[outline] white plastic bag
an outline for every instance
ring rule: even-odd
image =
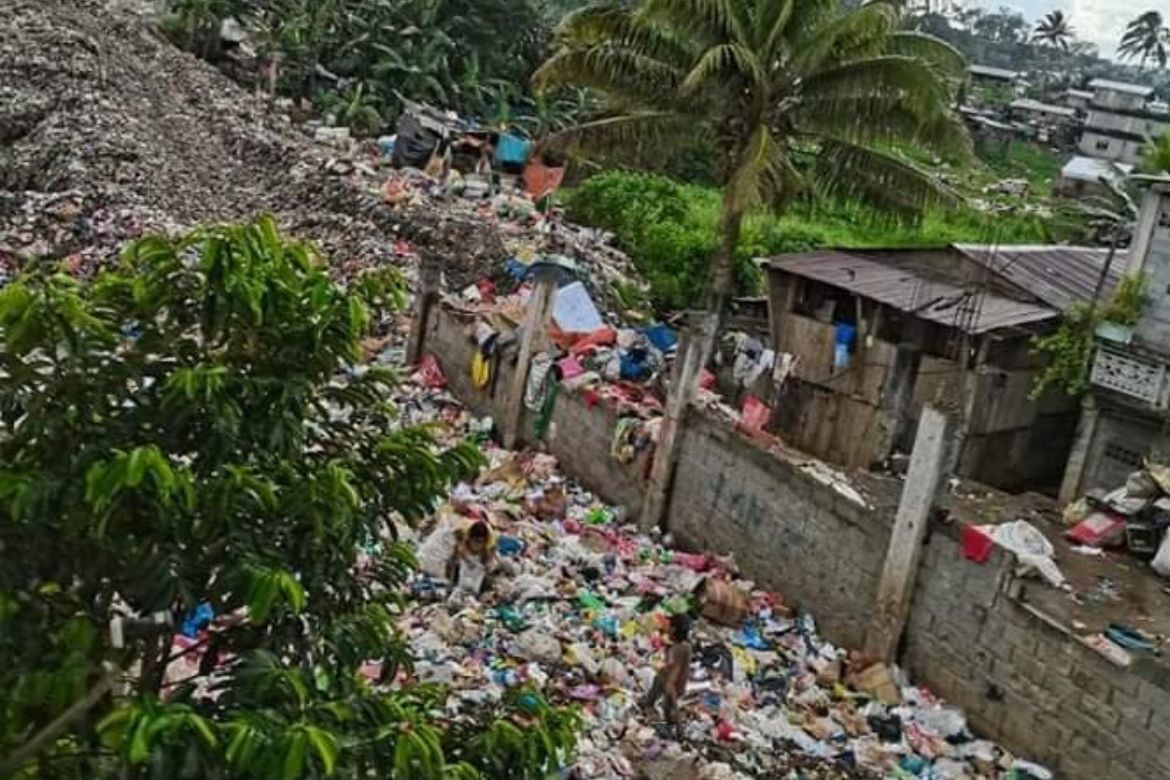
[[[457,587],[461,590],[477,595],[481,591],[486,575],[486,568],[477,557],[462,557],[459,562],[459,566]]]
[[[1151,563],[1151,566],[1158,575],[1165,578],[1170,578],[1170,531],[1164,535],[1162,541],[1154,558]]]

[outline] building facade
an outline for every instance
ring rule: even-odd
[[[1140,161],[1145,143],[1170,131],[1170,114],[1159,104],[1152,101],[1153,88],[1101,79],[1094,79],[1089,86],[1093,95],[1086,108],[1086,116],[1078,147],[1082,155],[1134,165]]]
[[[1061,498],[1069,501],[1090,490],[1115,488],[1124,484],[1126,477],[1148,458],[1170,464],[1170,178],[1149,181],[1130,255],[1130,272],[1144,276],[1146,295],[1137,326],[1127,328],[1107,323],[1098,330],[1097,347],[1090,375],[1091,391],[1086,398],[1076,440],[1061,489]]]

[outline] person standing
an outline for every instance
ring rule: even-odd
[[[674,730],[676,738],[681,738],[681,725],[678,712],[678,702],[685,693],[689,678],[692,649],[690,641],[691,620],[686,614],[676,614],[670,618],[670,632],[671,646],[667,649],[665,663],[659,670],[648,693],[640,702],[643,709],[652,709],[661,698],[665,720]]]

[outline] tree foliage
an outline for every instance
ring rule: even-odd
[[[724,214],[709,287],[713,308],[720,311],[734,284],[734,259],[744,214],[757,205],[787,203],[809,194],[862,202],[897,215],[914,216],[930,205],[956,201],[955,195],[897,151],[903,145],[946,156],[967,156],[970,143],[963,125],[950,109],[963,73],[964,59],[952,48],[929,36],[901,30],[901,3],[877,0],[849,9],[836,0],[728,3],[720,0],[646,0],[633,5],[609,1],[570,13],[561,25],[559,50],[542,65],[534,78],[542,86],[570,84],[593,88],[606,97],[608,115],[563,134],[564,139],[623,144],[650,137],[662,145],[691,141],[697,134],[709,136],[721,153],[717,175],[724,192]]]
[[[1161,12],[1151,10],[1142,14],[1128,24],[1120,42],[1119,51],[1122,57],[1139,59],[1142,68],[1151,60],[1160,68],[1166,67],[1170,45],[1170,28],[1166,25]]]
[[[498,765],[517,768],[509,777],[538,776],[557,764],[572,743],[573,713],[551,709],[532,693],[469,720],[442,714],[447,692],[435,686],[389,682],[412,666],[395,624],[413,555],[394,540],[392,518],[411,521],[425,515],[450,484],[477,471],[482,457],[472,445],[440,446],[433,427],[402,427],[392,404],[393,376],[384,369],[346,370],[360,358],[359,342],[379,316],[402,303],[404,287],[396,273],[372,271],[344,288],[333,282],[309,246],[281,238],[271,218],[245,225],[197,230],[180,238],[146,237],[127,248],[122,264],[83,284],[49,266],[30,268],[0,291],[0,654],[0,774],[29,778],[254,778],[363,777],[436,778],[495,776]],[[221,618],[193,647],[204,659],[188,680],[167,679],[175,627],[203,603]],[[388,685],[374,684],[358,673],[361,663],[382,659]],[[510,732],[519,716],[526,727],[519,740]]]
[[[1056,10],[1049,13],[1037,23],[1032,33],[1032,40],[1049,46],[1058,47],[1067,51],[1074,33],[1068,17],[1060,10]]]
[[[1054,331],[1036,339],[1035,351],[1047,359],[1046,367],[1036,378],[1031,394],[1034,399],[1054,391],[1073,397],[1079,397],[1088,389],[1090,372],[1095,351],[1095,334],[1099,325],[1106,322],[1128,327],[1136,326],[1146,295],[1145,277],[1138,275],[1127,275],[1120,280],[1111,299],[1103,306],[1088,304],[1079,305],[1067,313]]]
[[[280,94],[311,99],[339,122],[362,132],[377,132],[389,124],[400,108],[399,95],[491,120],[516,110],[527,116],[536,112],[525,88],[530,74],[544,56],[554,18],[538,0],[173,0],[170,28],[180,43],[206,56],[216,48],[207,42],[217,38],[221,18],[237,17],[249,32],[260,55],[274,66],[275,85]],[[569,111],[577,106],[559,101],[539,106],[546,111]]]

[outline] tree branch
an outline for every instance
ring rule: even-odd
[[[114,682],[113,674],[107,669],[100,678],[81,699],[77,700],[24,744],[0,761],[0,777],[7,777],[12,775],[26,763],[33,758],[50,743],[54,741],[75,721],[83,715],[111,690]]]

